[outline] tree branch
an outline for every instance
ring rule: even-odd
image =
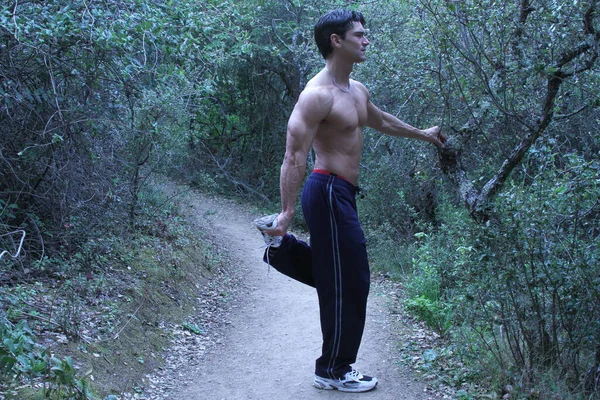
[[[521,0],[520,9],[519,22],[522,26],[523,25],[525,24],[530,13],[531,13],[536,10],[535,9],[531,4],[530,0]]]
[[[461,155],[461,151],[456,148],[452,138],[449,139],[443,148],[438,149],[438,155],[442,171],[446,174],[450,176],[457,186],[459,191],[460,196],[469,210],[474,210],[476,205],[479,194],[470,180],[469,180],[462,164]]]
[[[488,210],[489,204],[494,195],[499,191],[514,169],[521,161],[533,144],[546,130],[554,118],[555,102],[561,86],[566,78],[570,77],[577,73],[592,69],[599,55],[596,51],[582,67],[569,71],[563,70],[575,59],[586,54],[596,48],[600,40],[600,36],[592,25],[592,17],[595,12],[596,0],[593,0],[583,19],[586,33],[594,36],[595,43],[586,42],[562,54],[554,66],[555,70],[548,78],[546,88],[546,94],[540,116],[536,125],[530,128],[528,132],[515,147],[492,178],[488,180],[479,193],[468,178],[461,163],[461,151],[448,144],[439,153],[440,164],[443,172],[451,176],[457,185],[460,195],[473,217],[480,222],[488,219]],[[524,22],[528,14],[533,11],[526,0],[522,0],[520,21]]]
[[[597,41],[598,39],[598,32],[595,28],[593,24],[593,18],[596,11],[597,0],[592,0],[584,16],[584,31],[586,34],[595,35]]]

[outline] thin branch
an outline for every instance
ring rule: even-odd
[[[18,4],[18,0],[15,0],[15,4],[12,13],[12,17],[13,23],[15,27],[14,36],[16,41],[19,42],[18,34],[19,28],[17,24],[16,17]]]
[[[53,92],[55,96],[55,103],[61,120],[64,124],[64,118],[61,107],[60,108],[59,97],[57,90],[57,87],[51,62],[45,54],[43,58],[44,59],[44,63],[48,69],[49,74],[52,86]]]
[[[571,113],[567,114],[555,115],[554,118],[556,120],[560,120],[569,118],[574,116],[589,108],[589,105],[584,105],[586,106],[583,106],[577,110]]]
[[[528,17],[535,9],[531,4],[530,0],[521,0],[519,22],[523,26],[526,22]]]
[[[583,43],[578,46],[570,51],[563,53],[556,65],[557,68],[561,68],[579,56],[585,53],[593,47],[588,43]]]
[[[143,298],[142,301],[134,312],[134,313],[130,315],[129,319],[127,321],[115,335],[114,334],[113,340],[114,340],[118,339],[120,335],[123,331],[133,319],[141,307],[145,302],[145,298]]]
[[[596,6],[597,0],[592,0],[591,3],[584,16],[584,32],[587,34],[595,35],[598,40],[598,33],[594,26],[593,22],[593,18],[596,11]]]
[[[247,191],[254,194],[262,199],[266,202],[270,201],[268,197],[254,189],[250,186],[240,181],[230,174],[226,169],[228,162],[222,163],[219,162],[214,154],[210,150],[201,139],[200,142],[206,151],[211,157],[216,165],[224,176],[231,182],[235,185],[241,187]]]
[[[20,234],[22,235],[17,250],[15,254],[12,254],[7,250],[0,252],[0,261],[7,253],[11,258],[15,259],[18,258],[23,247],[24,240],[26,236],[26,232],[23,230],[18,230],[4,234],[1,234],[0,237],[1,237],[12,235],[21,233]]]
[[[19,312],[20,316],[27,317],[40,320],[51,325],[59,327],[61,326],[61,324],[48,318],[43,317],[43,316],[30,313],[22,311]]]

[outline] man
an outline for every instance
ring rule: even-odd
[[[281,213],[257,219],[254,223],[263,235],[268,247],[265,253],[265,261],[284,274],[316,288],[319,300],[321,325],[323,338],[322,355],[316,361],[314,385],[318,388],[362,393],[377,386],[377,378],[363,375],[351,368],[356,359],[363,332],[370,281],[370,274],[364,236],[358,220],[355,198],[358,191],[358,173],[363,143],[363,130],[366,125],[388,135],[419,139],[441,147],[445,139],[438,126],[423,130],[416,129],[374,106],[364,85],[349,78],[354,65],[365,60],[366,49],[369,44],[364,26],[366,21],[361,13],[343,10],[334,10],[321,17],[315,26],[315,40],[325,60],[325,67],[310,80],[301,94],[288,122],[285,157],[281,168],[280,183],[282,208]],[[302,209],[310,234],[310,246],[287,233],[293,217],[298,194],[305,176],[307,155],[312,146],[316,155],[315,167],[304,186],[301,199]]]

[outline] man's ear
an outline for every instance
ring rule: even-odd
[[[342,39],[340,35],[333,33],[330,37],[331,46],[335,48],[341,46],[341,43]]]

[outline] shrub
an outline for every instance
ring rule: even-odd
[[[32,332],[24,321],[14,326],[5,320],[0,320],[0,374],[5,382],[16,382],[23,380],[30,382],[42,382],[44,389],[44,397],[54,399],[75,399],[80,400],[91,399],[92,395],[86,377],[78,377],[71,358],[67,357],[60,359],[48,353],[47,349],[36,343]]]
[[[522,181],[513,181],[498,198],[496,219],[487,224],[476,224],[458,208],[446,206],[441,214],[444,221],[437,230],[422,236],[413,266],[414,272],[407,284],[407,308],[436,328],[450,327],[467,349],[474,346],[478,350],[470,356],[472,362],[487,361],[478,365],[489,369],[496,382],[509,383],[518,391],[527,392],[533,390],[543,398],[552,392],[543,382],[556,381],[555,387],[572,396],[587,392],[597,392],[598,363],[600,352],[600,306],[599,299],[600,275],[598,271],[600,252],[597,223],[600,212],[600,164],[576,154],[569,154],[559,159],[542,147],[531,155],[530,164],[536,166],[525,173]],[[447,310],[452,310],[452,322],[444,325]]]

